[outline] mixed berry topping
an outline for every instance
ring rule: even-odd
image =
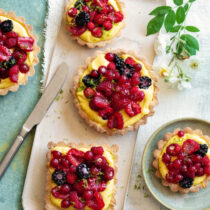
[[[123,110],[131,117],[135,116],[141,113],[140,101],[144,100],[145,94],[142,89],[148,88],[152,85],[152,81],[149,77],[141,76],[141,64],[136,63],[132,57],[129,57],[124,60],[120,55],[118,55],[110,52],[105,54],[105,59],[109,62],[107,66],[102,65],[97,69],[93,69],[89,74],[84,76],[82,79],[84,86],[80,85],[79,91],[83,87],[85,96],[89,101],[89,105],[92,110],[96,111],[103,120],[107,120],[107,127],[110,129],[123,129],[124,125],[123,117],[120,111]],[[146,82],[142,85],[140,85],[142,80],[146,79],[151,82]]]
[[[194,178],[202,176],[206,174],[208,177],[210,174],[210,160],[206,154],[207,154],[208,150],[208,145],[206,144],[200,144],[192,139],[188,139],[184,141],[182,145],[176,144],[176,143],[168,145],[166,149],[166,154],[165,152],[162,156],[162,161],[166,164],[168,171],[166,175],[166,181],[170,183],[179,184],[180,187],[185,188],[190,188],[193,184]],[[184,136],[184,131],[179,131],[177,135],[181,138],[182,137]]]
[[[73,36],[78,36],[82,35],[85,31],[89,30],[94,37],[101,38],[103,34],[104,31],[108,31],[112,29],[114,23],[115,24],[121,22],[124,18],[123,14],[119,11],[116,11],[113,7],[109,2],[108,0],[77,0],[74,5],[74,7],[70,8],[68,12],[68,16],[72,18],[70,23],[70,32],[71,32]]]
[[[18,83],[18,74],[19,72],[23,73],[27,73],[29,71],[29,67],[25,62],[27,58],[27,52],[33,51],[34,38],[30,37],[22,37],[17,34],[17,33],[13,31],[13,22],[9,19],[2,22],[0,20],[0,84],[2,79],[10,78],[11,82]]]
[[[86,206],[95,210],[101,210],[105,206],[104,201],[100,193],[106,189],[108,181],[112,180],[114,176],[114,169],[110,167],[108,162],[105,156],[103,156],[104,152],[104,148],[100,146],[98,147],[93,147],[89,150],[85,152],[75,149],[74,148],[70,149],[66,155],[63,154],[58,151],[52,151],[51,154],[52,157],[50,163],[51,168],[55,169],[52,175],[52,181],[57,185],[51,189],[52,195],[56,198],[62,199],[61,204],[61,208],[68,208],[71,206],[77,209],[82,209]]]

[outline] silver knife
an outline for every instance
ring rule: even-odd
[[[41,121],[50,106],[58,94],[62,87],[66,78],[68,70],[66,63],[62,63],[58,68],[53,76],[53,77],[46,88],[43,94],[38,102],[30,115],[24,124],[19,134],[2,160],[0,164],[0,180],[13,158],[23,142],[25,137],[31,129]]]

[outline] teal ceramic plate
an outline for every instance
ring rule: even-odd
[[[206,121],[198,119],[192,118],[181,119],[175,120],[165,124],[156,131],[153,134],[148,141],[143,154],[142,165],[143,175],[147,186],[149,190],[154,197],[156,199],[165,206],[170,209],[185,210],[197,210],[210,209],[210,184],[206,189],[201,189],[196,193],[180,194],[182,193],[174,193],[169,190],[169,188],[162,185],[160,180],[155,176],[154,172],[152,164],[153,160],[153,152],[157,147],[157,142],[164,137],[165,132],[172,132],[176,128],[183,128],[188,126],[194,129],[201,129],[205,135],[210,136],[210,123]]]

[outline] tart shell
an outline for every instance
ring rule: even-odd
[[[25,75],[25,76],[22,81],[21,81],[17,83],[13,83],[15,84],[7,88],[1,89],[0,90],[0,95],[6,95],[9,91],[16,92],[18,89],[20,85],[25,85],[28,81],[28,77],[34,75],[35,71],[34,66],[39,63],[39,61],[37,55],[39,54],[40,50],[39,46],[37,45],[38,39],[38,37],[34,34],[33,33],[33,27],[30,25],[25,23],[25,18],[23,17],[17,17],[13,11],[6,12],[2,9],[0,9],[0,15],[3,15],[18,21],[19,22],[24,25],[25,28],[27,29],[29,36],[33,38],[34,40],[33,52],[34,56],[33,61],[30,67],[29,66],[29,70]]]
[[[156,169],[155,175],[159,178],[161,179],[162,183],[164,186],[168,186],[172,192],[180,192],[184,194],[191,192],[193,193],[198,192],[200,188],[206,188],[208,185],[208,181],[210,181],[210,176],[207,176],[203,184],[199,184],[195,186],[185,189],[181,187],[177,184],[169,183],[162,177],[160,171],[159,172],[158,161],[159,157],[165,145],[173,136],[177,135],[177,133],[182,129],[177,128],[171,133],[169,132],[164,135],[164,139],[159,141],[158,142],[158,149],[155,150],[153,154],[155,159],[154,158],[153,165]],[[203,135],[202,131],[198,129],[194,130],[193,130],[189,127],[187,127],[182,130],[186,133],[195,134],[203,138],[208,141],[208,146],[210,146],[210,137],[206,135]]]
[[[124,16],[124,18],[122,22],[123,23],[121,28],[116,35],[111,38],[111,39],[103,41],[92,43],[87,42],[82,39],[79,37],[70,35],[72,39],[77,41],[80,45],[85,46],[87,46],[89,48],[93,48],[97,47],[101,48],[105,47],[106,44],[110,44],[113,43],[114,39],[120,37],[121,35],[121,31],[126,25],[125,21],[126,15],[124,8],[125,8],[125,3],[119,0],[116,1],[119,3],[119,4],[121,8],[121,11]],[[68,7],[70,3],[73,0],[68,0],[68,2],[65,7],[64,20],[66,23],[66,17],[68,14]],[[69,28],[67,24],[65,24],[66,30],[70,32]]]
[[[157,86],[158,79],[156,75],[153,72],[153,67],[146,62],[145,58],[141,57],[140,57],[133,51],[126,51],[122,49],[120,49],[114,50],[109,48],[104,51],[97,51],[93,57],[89,57],[87,58],[84,66],[82,66],[78,69],[78,73],[76,77],[74,78],[74,82],[73,95],[75,100],[74,101],[75,106],[78,108],[79,114],[82,118],[84,118],[86,122],[90,127],[94,127],[98,132],[102,133],[106,133],[109,135],[119,134],[122,135],[126,134],[129,131],[134,131],[138,129],[139,125],[141,125],[146,124],[147,120],[147,118],[154,115],[154,108],[158,103],[157,93],[159,90]],[[149,70],[154,86],[154,89],[153,100],[150,106],[150,113],[146,115],[134,124],[125,128],[118,130],[117,129],[113,130],[101,126],[97,123],[89,119],[88,115],[83,111],[79,103],[77,103],[77,98],[76,94],[79,82],[80,79],[84,72],[87,68],[88,66],[99,54],[104,53],[109,53],[107,52],[112,52],[118,54],[128,54],[142,61],[147,69]]]
[[[52,204],[50,197],[51,190],[50,186],[51,180],[51,175],[48,169],[48,163],[50,162],[51,156],[51,149],[57,146],[69,146],[69,147],[78,149],[82,147],[88,147],[90,148],[94,146],[99,146],[97,145],[91,145],[84,143],[77,144],[73,143],[69,143],[67,144],[63,141],[61,142],[56,143],[52,142],[49,142],[48,145],[49,152],[47,154],[47,168],[46,185],[45,204],[45,210],[58,210],[62,209],[56,206]],[[117,181],[116,174],[118,170],[116,164],[118,160],[118,156],[117,153],[119,149],[118,145],[115,144],[110,146],[106,144],[100,145],[107,150],[111,151],[114,156],[114,169],[115,173],[114,180],[114,186],[111,201],[110,205],[108,208],[109,210],[113,210],[115,209],[116,201],[115,196],[117,191],[116,187]]]

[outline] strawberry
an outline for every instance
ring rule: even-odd
[[[145,95],[143,91],[142,91],[137,87],[132,87],[130,91],[130,99],[134,101],[142,101],[143,100]]]
[[[93,101],[94,106],[100,109],[103,109],[108,107],[109,106],[109,102],[108,101],[105,97],[101,96],[94,96]]]
[[[106,108],[102,110],[98,110],[100,111],[98,113],[101,118],[102,116],[102,119],[107,120],[114,112],[113,108],[109,107]]]
[[[11,54],[10,50],[6,47],[2,45],[0,45],[0,61],[5,61],[9,59],[11,55]]]
[[[79,36],[83,34],[87,29],[87,27],[85,26],[80,27],[82,26],[71,26],[70,28],[70,32],[71,32],[73,36]]]
[[[199,143],[191,139],[187,139],[186,142],[185,140],[182,146],[182,152],[185,152],[187,154],[191,154],[197,151],[197,149],[198,151],[200,147]]]
[[[98,210],[103,208],[105,205],[102,197],[100,193],[99,192],[95,192],[94,194],[94,198],[95,197],[98,208]]]
[[[112,81],[105,80],[103,81],[98,85],[96,89],[97,91],[102,93],[106,96],[108,97],[111,96],[112,92],[113,92],[114,84],[113,85]]]
[[[34,39],[31,37],[18,37],[17,40],[17,44],[19,48],[26,52],[34,51],[33,50]]]
[[[12,55],[15,59],[17,64],[22,64],[26,61],[27,57],[27,55],[24,51],[20,50],[15,50]]]
[[[127,105],[125,109],[126,113],[130,116],[131,116],[131,117],[136,115],[140,113],[141,113],[141,108],[139,104],[135,102],[132,101],[132,102]]]
[[[70,149],[68,153],[67,154],[67,158],[70,163],[75,166],[78,166],[82,161],[83,163],[84,152],[80,151],[79,151],[76,149]]]
[[[113,129],[114,128],[118,129],[122,129],[124,124],[123,118],[121,114],[122,113],[116,112],[115,111],[114,115],[113,115],[110,117],[109,117],[107,125],[109,129]]]

